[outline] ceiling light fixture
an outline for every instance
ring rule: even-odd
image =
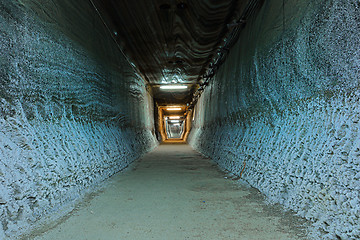
[[[160,86],[160,89],[174,90],[177,89],[185,89],[188,87],[185,85],[163,85],[165,86]]]
[[[166,110],[171,111],[178,111],[183,109],[180,107],[169,107],[171,108],[166,108]]]
[[[167,118],[172,119],[180,119],[182,117],[178,116],[170,116]]]

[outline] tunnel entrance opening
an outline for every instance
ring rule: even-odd
[[[165,143],[174,142],[185,143],[191,128],[191,118],[188,112],[188,107],[185,105],[162,105],[157,107],[157,118],[155,119],[158,131],[161,137],[160,142]]]
[[[180,119],[172,119],[173,117],[169,116],[171,117],[165,117],[165,126],[168,139],[181,139],[183,135],[184,131],[184,120]]]

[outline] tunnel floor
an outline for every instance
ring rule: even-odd
[[[152,152],[146,155],[135,163],[130,170],[117,174],[106,182],[101,190],[93,194],[53,227],[40,230],[29,238],[38,240],[55,239],[89,240],[146,239],[239,239],[277,239],[306,239],[306,223],[303,219],[296,217],[291,213],[285,212],[278,206],[270,206],[264,202],[264,197],[256,190],[230,179],[210,160],[203,157],[186,144],[168,144],[161,145]]]

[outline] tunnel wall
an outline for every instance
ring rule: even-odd
[[[0,239],[14,239],[20,234],[27,233],[50,216],[59,217],[71,209],[73,203],[103,180],[126,167],[142,154],[154,147],[157,143],[154,137],[152,97],[145,87],[144,81],[137,75],[121,53],[89,1],[59,1],[26,1],[0,0]]]
[[[295,210],[299,215],[314,222],[315,227],[311,235],[316,239],[360,239],[360,233],[360,199],[360,122],[359,86],[360,40],[360,1],[320,1],[287,0],[283,9],[283,1],[271,0],[265,2],[260,11],[248,21],[235,46],[231,49],[228,57],[202,95],[196,106],[196,115],[189,141],[192,146],[218,163],[220,167],[242,178],[265,194],[271,202],[283,204],[287,208]]]

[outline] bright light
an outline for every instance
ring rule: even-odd
[[[166,108],[166,110],[171,111],[178,111],[183,109],[179,107],[172,107],[170,108]]]
[[[170,120],[171,123],[180,123],[180,120]]]
[[[185,85],[164,85],[159,87],[161,88],[159,89],[166,89],[170,90],[181,89],[185,89],[188,87]]]
[[[170,116],[167,118],[172,119],[180,119],[182,117],[178,116]]]

